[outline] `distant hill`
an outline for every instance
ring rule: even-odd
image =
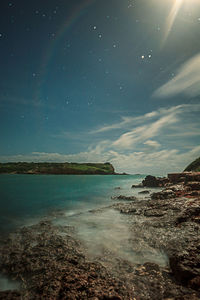
[[[10,174],[64,174],[79,175],[83,174],[94,175],[108,175],[115,174],[115,171],[113,166],[109,163],[67,163],[69,162],[63,163],[50,163],[46,162],[42,163],[36,163],[30,162],[32,163],[24,162],[15,162],[13,163],[0,163],[0,172],[1,174],[5,173]]]
[[[190,164],[189,164],[185,170],[183,171],[189,171],[200,172],[200,157],[198,158]]]

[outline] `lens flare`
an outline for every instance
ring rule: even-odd
[[[183,2],[183,0],[175,0],[175,2],[173,6],[167,19],[165,33],[163,41],[163,45],[165,43],[169,35],[176,18],[177,15],[180,9]]]
[[[166,41],[167,40],[171,30],[173,26],[177,16],[182,6],[183,6],[188,10],[196,9],[197,6],[200,5],[200,0],[174,0],[174,3],[168,17],[167,18],[166,23],[164,36],[163,40],[162,45],[164,45]]]

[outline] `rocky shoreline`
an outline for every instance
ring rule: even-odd
[[[182,173],[180,174],[169,174],[168,178],[158,178],[151,176],[147,176],[141,185],[131,187],[143,189],[138,193],[144,192],[144,199],[120,195],[114,198],[115,202],[107,207],[88,212],[95,217],[105,214],[108,210],[112,210],[119,214],[126,222],[128,230],[127,241],[127,256],[118,255],[109,249],[104,248],[101,253],[91,255],[86,244],[78,238],[75,227],[56,225],[50,220],[45,220],[36,225],[22,228],[15,233],[10,234],[7,239],[0,242],[0,268],[2,273],[19,281],[21,285],[20,290],[0,292],[0,299],[111,299],[115,300],[124,299],[200,299],[200,173]],[[152,187],[158,187],[163,189],[149,195],[146,190]],[[128,259],[133,253],[135,257],[135,262]]]

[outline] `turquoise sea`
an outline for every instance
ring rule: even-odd
[[[119,194],[128,195],[133,195],[134,191],[130,189],[132,184],[140,183],[144,176],[140,175],[83,175],[12,175],[0,175],[0,225],[1,231],[10,231],[17,228],[17,227],[33,223],[39,220],[43,217],[55,211],[64,211],[68,214],[72,214],[78,212],[83,212],[92,209],[112,204],[111,196]],[[114,189],[121,186],[120,190]]]
[[[103,258],[105,253],[110,253],[113,260],[108,260],[109,264],[115,263],[115,257],[120,257],[134,263],[143,263],[147,261],[153,262],[165,266],[168,262],[165,253],[161,250],[155,249],[151,246],[149,246],[147,237],[152,238],[152,232],[148,232],[148,228],[142,226],[143,219],[136,216],[127,216],[109,206],[117,201],[110,198],[113,196],[122,195],[129,196],[133,195],[140,199],[145,200],[145,197],[138,194],[141,189],[131,189],[131,185],[140,183],[145,176],[139,175],[50,175],[0,175],[0,238],[4,238],[9,233],[23,226],[36,224],[42,220],[48,220],[54,225],[59,225],[58,235],[65,236],[67,227],[75,229],[74,235],[86,246],[90,258],[98,256]],[[15,282],[0,272],[0,290],[13,289],[20,288],[19,282]],[[136,237],[134,237],[130,227],[135,226]],[[101,207],[107,207],[106,209],[94,210]],[[145,231],[144,240],[142,231]],[[139,224],[139,232],[137,228]]]

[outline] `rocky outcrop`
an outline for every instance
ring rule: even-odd
[[[22,287],[21,291],[17,292],[0,292],[0,299],[47,299],[45,300],[53,299],[114,299],[119,300],[131,298],[131,292],[126,285],[118,279],[113,277],[100,263],[88,261],[84,254],[84,248],[79,241],[73,238],[69,233],[69,228],[65,229],[58,226],[54,226],[47,222],[42,222],[33,226],[23,228],[16,233],[9,236],[0,246],[0,266],[1,272],[9,274],[21,281]]]
[[[114,198],[116,202],[108,207],[90,211],[91,214],[102,214],[109,209],[117,210],[123,221],[123,226],[127,226],[125,231],[126,243],[118,245],[125,248],[125,256],[103,248],[102,254],[90,256],[86,245],[77,238],[75,227],[54,225],[49,221],[43,221],[36,225],[22,228],[0,241],[0,266],[1,272],[21,282],[21,291],[0,291],[0,299],[72,299],[119,300],[142,299],[146,300],[175,299],[195,300],[200,299],[200,199],[197,177],[191,177],[188,181],[184,179],[183,183],[173,184],[166,181],[166,187],[161,191],[152,194],[146,199],[137,199],[133,196],[119,196]],[[154,183],[161,179],[153,179]],[[148,182],[152,182],[151,177]]]
[[[163,187],[170,181],[166,178],[162,178],[149,175],[142,181],[143,186],[146,187],[153,187],[151,188],[158,187]]]
[[[200,157],[198,158],[186,167],[185,171],[200,172]]]

